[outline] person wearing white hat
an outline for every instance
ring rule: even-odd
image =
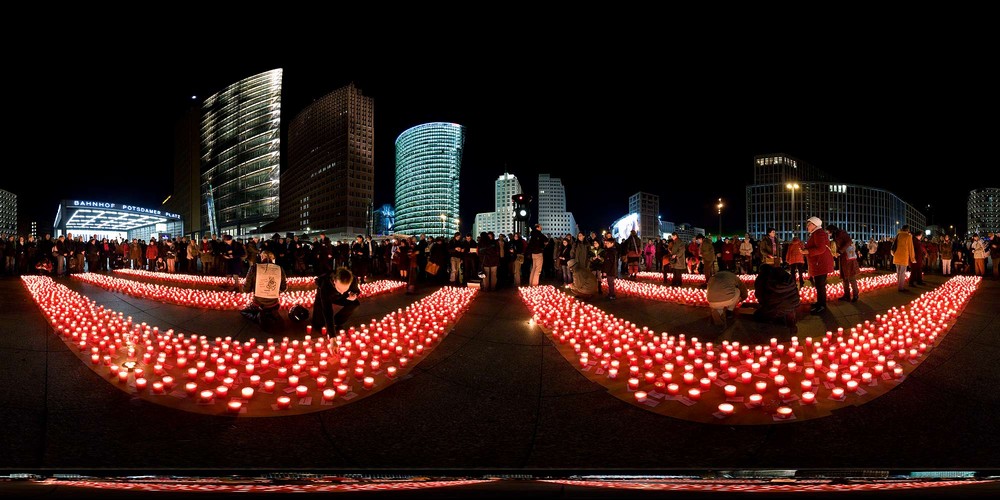
[[[829,246],[830,242],[828,234],[822,228],[822,221],[817,217],[810,217],[806,222],[806,228],[810,232],[808,240],[804,247],[807,255],[809,274],[817,290],[817,302],[811,309],[812,314],[818,314],[826,309],[826,285],[827,275],[833,271],[833,256]]]

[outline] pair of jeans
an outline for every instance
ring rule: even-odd
[[[902,265],[896,264],[897,277],[898,287],[899,290],[904,290],[906,281],[906,275],[907,265]]]
[[[532,262],[530,281],[530,286],[537,286],[539,283],[539,279],[542,271],[542,267],[544,262],[544,257],[542,253],[534,253],[536,254],[531,254]]]

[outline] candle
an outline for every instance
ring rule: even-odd
[[[299,377],[296,375],[291,375],[287,377],[287,380],[288,386],[295,386],[299,385]]]
[[[138,390],[143,390],[145,389],[147,385],[147,380],[144,378],[140,377],[135,379],[135,383],[137,391]]]
[[[785,385],[786,384],[786,380],[784,376],[779,374],[774,377],[774,381],[776,386],[781,387]]]
[[[752,374],[749,372],[742,372],[740,376],[741,378],[742,383],[747,384],[751,382],[752,378]]]
[[[634,391],[634,390],[638,389],[639,383],[639,379],[635,378],[629,378],[627,382],[628,387],[629,389]]]
[[[280,409],[286,409],[290,408],[291,402],[291,398],[287,396],[279,396],[276,401],[277,407]]]
[[[227,377],[223,379],[223,384],[227,387],[232,388],[232,387],[235,382],[234,378],[229,377]]]
[[[129,373],[127,370],[121,370],[117,373],[119,382],[124,383],[127,381]]]
[[[736,397],[737,387],[733,385],[726,385],[724,388],[725,395],[728,397]]]
[[[389,366],[387,369],[387,374],[388,378],[395,378],[397,372],[397,368],[394,366]]]
[[[101,358],[99,354],[93,354],[91,357],[92,364],[96,365],[100,363]]]
[[[832,389],[831,394],[834,399],[843,399],[845,395],[845,393],[844,389],[839,387],[836,387]]]
[[[802,380],[800,384],[803,391],[807,391],[811,390],[813,386],[813,382],[811,380],[805,379],[807,380]]]
[[[370,390],[373,388],[374,384],[374,378],[369,376],[370,377],[365,377],[363,380],[363,386],[365,390]]]
[[[185,386],[185,390],[188,395],[191,396],[195,395],[197,391],[198,385],[194,382],[188,382]]]
[[[233,400],[235,401],[231,401],[227,404],[227,408],[230,413],[240,413],[242,406],[242,402],[238,400]]]
[[[220,398],[220,399],[225,398],[228,394],[229,388],[224,385],[219,385],[215,390],[216,396]]]
[[[250,386],[256,388],[260,385],[260,380],[261,380],[260,376],[255,374],[250,377]]]
[[[701,378],[699,382],[700,384],[700,388],[703,390],[708,390],[711,388],[712,382],[709,378],[705,377],[706,378]]]
[[[683,374],[683,380],[686,385],[690,385],[694,383],[695,379],[695,375],[692,373],[688,372]]]
[[[199,401],[202,403],[208,403],[212,401],[214,394],[211,390],[201,390]]]
[[[751,394],[749,397],[749,402],[750,406],[754,407],[758,407],[762,404],[763,396],[760,394]]]
[[[758,381],[755,385],[756,392],[760,394],[762,394],[766,391],[768,383],[764,381]]]
[[[308,387],[304,385],[298,385],[295,389],[296,396],[300,398],[304,398],[308,395],[309,391]]]
[[[679,392],[679,385],[675,383],[672,383],[667,385],[667,390],[668,394],[673,395],[677,395]]]
[[[272,380],[268,380],[264,382],[264,388],[265,392],[272,392],[275,388],[276,383]]]
[[[701,396],[701,390],[700,390],[696,388],[693,388],[688,390],[688,398],[695,401],[699,400]]]
[[[850,380],[846,382],[846,387],[848,392],[856,392],[858,388],[858,382],[855,380]]]
[[[243,387],[241,390],[241,395],[243,399],[248,400],[252,398],[255,392],[253,388],[251,387]]]
[[[643,391],[636,391],[634,394],[635,399],[640,403],[645,402],[647,398],[647,393]]]
[[[728,416],[734,414],[734,405],[727,403],[723,403],[718,405],[718,409],[721,414]]]
[[[331,401],[335,398],[336,392],[334,389],[328,389],[330,388],[326,389],[322,392],[322,396],[324,401]]]
[[[213,371],[206,371],[203,378],[205,382],[210,383],[214,382],[215,378],[215,372]]]
[[[336,386],[336,391],[337,393],[342,395],[347,393],[350,387],[345,384],[340,384]]]
[[[793,415],[793,410],[789,407],[784,406],[777,408],[776,412],[779,418],[786,419]]]
[[[323,376],[318,376],[320,377],[316,377],[316,382],[317,388],[321,388],[325,387],[328,380],[327,377]]]
[[[617,378],[618,370],[615,368],[610,368],[607,373],[608,373],[608,378],[612,379],[616,379]]]
[[[893,374],[894,378],[898,379],[902,378],[904,370],[902,367],[898,366],[894,368],[893,369]]]
[[[801,394],[801,404],[815,404],[815,393],[807,391]]]
[[[873,376],[871,373],[866,372],[861,375],[862,379],[862,382],[869,384],[871,383]]]
[[[172,376],[164,376],[161,380],[166,388],[172,388],[174,384],[174,380]]]

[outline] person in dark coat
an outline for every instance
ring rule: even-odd
[[[841,274],[841,278],[844,284],[844,294],[840,300],[846,301],[857,302],[859,295],[859,290],[857,277],[860,272],[860,267],[858,263],[858,257],[855,245],[851,237],[846,231],[832,224],[827,229],[833,237],[837,250]]]
[[[608,286],[608,296],[609,300],[616,300],[615,287],[615,279],[618,273],[619,261],[617,245],[612,236],[609,233],[604,242],[605,250],[604,248],[603,259],[604,266],[603,271],[607,280]]]
[[[795,312],[800,303],[799,291],[792,275],[780,268],[764,263],[760,268],[754,286],[758,307],[754,314],[755,319],[768,322],[781,319],[793,332],[797,331],[796,323],[797,319]]]
[[[482,288],[487,291],[492,291],[496,289],[497,281],[497,270],[500,263],[500,249],[497,241],[491,238],[487,232],[481,232],[478,244],[478,252],[484,275],[482,284]]]
[[[913,287],[925,284],[922,277],[922,273],[924,261],[927,255],[926,246],[923,240],[924,236],[923,232],[915,231],[914,233],[913,244],[916,262],[910,265],[910,270],[909,287]]]
[[[340,267],[332,272],[322,274],[316,278],[317,289],[313,307],[312,327],[315,333],[324,333],[328,336],[337,336],[350,317],[357,309],[360,303],[359,298],[361,294],[358,280],[351,271],[344,267]],[[339,306],[339,310],[334,313],[334,306]]]

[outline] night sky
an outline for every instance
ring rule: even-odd
[[[663,219],[690,223],[714,231],[719,222],[713,204],[724,198],[724,231],[739,231],[744,224],[744,187],[751,180],[753,155],[784,152],[834,174],[840,181],[886,188],[920,209],[933,205],[932,223],[965,227],[967,191],[999,183],[987,170],[994,162],[988,145],[995,141],[995,127],[980,126],[978,119],[993,120],[996,98],[985,61],[973,64],[936,41],[914,42],[905,47],[821,47],[807,56],[751,43],[723,54],[659,48],[642,40],[568,42],[526,49],[511,47],[442,53],[423,58],[405,50],[351,54],[335,51],[298,52],[291,46],[269,51],[196,51],[194,47],[147,51],[141,59],[129,56],[121,41],[83,39],[43,58],[19,53],[10,63],[18,98],[11,103],[18,123],[20,155],[9,159],[0,186],[19,195],[22,219],[51,224],[57,201],[66,198],[124,202],[155,208],[171,193],[173,124],[196,94],[197,101],[241,78],[276,67],[284,68],[283,127],[312,100],[352,81],[375,100],[375,206],[394,200],[394,139],[408,127],[428,121],[454,121],[468,127],[461,181],[462,229],[469,232],[475,213],[493,210],[493,181],[506,169],[517,176],[528,193],[536,196],[538,172],[563,178],[568,206],[583,229],[601,228],[627,212],[628,195],[640,190],[660,195]]]

